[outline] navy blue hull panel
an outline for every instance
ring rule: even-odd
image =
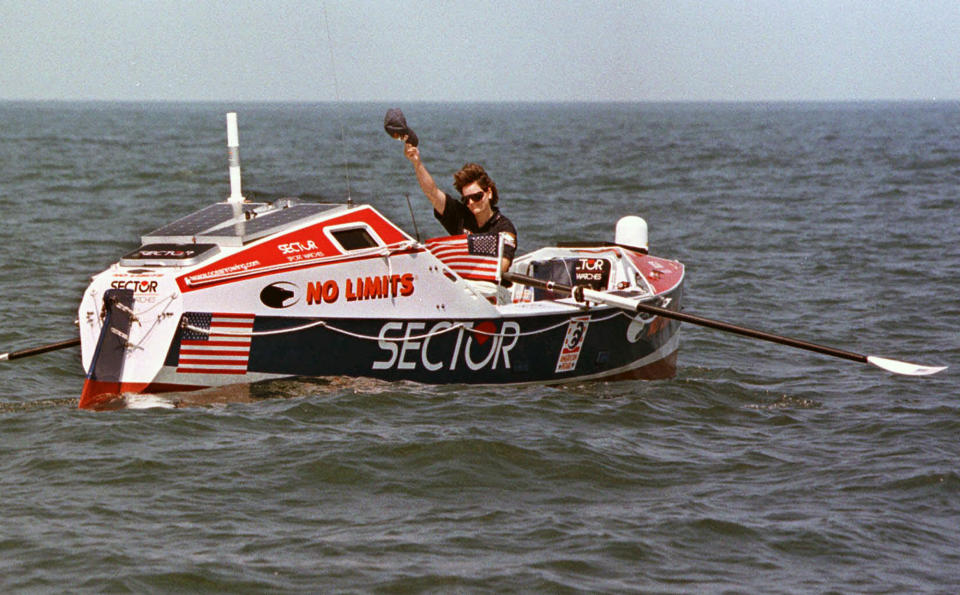
[[[543,381],[596,374],[625,367],[657,350],[675,333],[680,323],[670,322],[652,335],[644,336],[632,344],[626,337],[631,318],[619,314],[613,317],[608,310],[594,317],[607,320],[572,320],[568,316],[464,322],[464,327],[458,328],[455,321],[435,321],[338,320],[329,322],[339,330],[371,338],[357,338],[321,326],[289,334],[254,337],[247,371],[302,376],[348,375],[433,383],[511,383]],[[290,319],[257,319],[254,332],[295,326]],[[564,344],[574,344],[567,351],[561,371],[557,371]],[[582,342],[576,345],[578,332]]]
[[[636,367],[641,359],[649,371],[633,377],[662,378],[674,376],[675,348],[665,348],[677,334],[680,322],[659,317],[643,320],[619,310],[595,309],[579,313],[461,321],[445,320],[325,319],[258,316],[254,323],[247,372],[294,376],[357,376],[428,383],[503,384],[534,382],[560,382],[581,377],[616,375]],[[167,365],[176,365],[180,338],[179,332],[167,357]]]

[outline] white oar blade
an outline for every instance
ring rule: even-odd
[[[874,356],[867,356],[867,362],[888,371],[898,374],[915,376],[930,375],[945,370],[948,366],[926,366],[890,359]]]

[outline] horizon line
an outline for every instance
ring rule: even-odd
[[[504,99],[496,100],[484,99],[472,100],[428,99],[407,100],[401,99],[356,99],[346,100],[324,99],[159,99],[53,98],[10,98],[0,97],[1,103],[76,103],[151,104],[222,104],[226,103],[275,105],[280,104],[299,105],[322,104],[487,104],[592,104],[626,105],[631,104],[798,104],[802,103],[825,104],[884,103],[939,103],[960,102],[960,98],[893,98],[797,99],[638,99],[624,100],[602,99]]]

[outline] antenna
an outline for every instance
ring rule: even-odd
[[[329,55],[332,75],[336,97],[337,110],[340,127],[340,143],[343,156],[344,175],[346,184],[347,196],[347,203],[348,207],[353,207],[350,184],[350,173],[344,133],[344,129],[342,107],[342,100],[338,82],[336,64],[330,27],[329,20],[326,9],[326,3],[322,4],[325,28],[328,41]]]
[[[413,223],[417,241],[419,243],[421,240],[420,235],[416,221],[409,194],[406,194],[406,199]]]
[[[241,180],[239,150],[239,140],[237,120],[237,114],[233,112],[226,113],[227,129],[227,138],[229,169],[231,192],[228,201],[232,203],[241,203],[245,200],[241,192]]]

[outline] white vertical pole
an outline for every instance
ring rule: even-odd
[[[227,140],[231,194],[229,198],[229,202],[239,203],[244,201],[241,191],[241,180],[239,150],[239,140],[237,120],[237,115],[234,111],[226,114],[227,124]]]

